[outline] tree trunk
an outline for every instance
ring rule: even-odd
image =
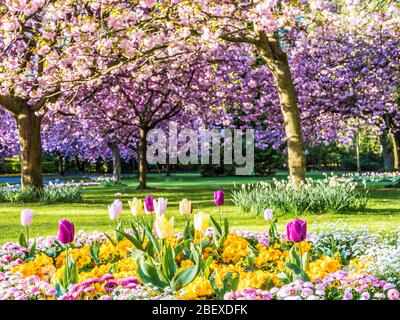
[[[400,149],[400,132],[398,132],[392,134],[393,153],[394,165],[394,171],[399,172],[400,166],[399,167]]]
[[[79,158],[78,154],[77,156],[76,154],[75,161],[76,159],[76,164],[79,172],[84,173],[85,169],[85,165],[84,161],[80,161]]]
[[[360,175],[362,171],[361,167],[361,163],[360,146],[360,140],[359,133],[356,133],[356,138],[355,136],[356,142],[356,153],[357,171]]]
[[[116,183],[120,182],[121,178],[121,165],[120,152],[117,143],[113,142],[108,144],[108,145],[110,148],[112,153],[113,171],[113,179],[114,183]]]
[[[393,158],[394,153],[392,143],[392,137],[391,133],[386,130],[384,130],[380,140],[381,140],[381,143],[383,151],[383,165],[384,171],[392,172],[394,169],[394,156]]]
[[[39,189],[43,188],[43,175],[42,158],[41,131],[42,116],[38,116],[28,107],[24,107],[15,117],[18,129],[20,146],[21,166],[21,180],[22,188],[30,186],[35,189]]]
[[[291,179],[296,189],[300,189],[305,182],[306,174],[306,161],[304,144],[301,123],[300,113],[297,102],[297,98],[293,81],[286,53],[282,53],[279,55],[280,59],[271,59],[265,54],[265,59],[275,79],[278,94],[282,113],[284,121],[288,150],[288,165]]]
[[[59,157],[58,155],[58,167],[59,175],[61,176],[65,176],[65,172],[64,157],[60,155]]]
[[[146,138],[147,134],[147,130],[141,128],[140,131],[139,153],[139,184],[138,188],[141,189],[146,189],[147,187],[147,175],[148,167],[146,155],[147,153],[147,143]]]
[[[96,164],[96,174],[100,174],[101,172],[101,160],[99,159],[97,159]]]

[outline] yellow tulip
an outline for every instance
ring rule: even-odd
[[[190,200],[184,199],[179,203],[179,211],[181,215],[188,215],[192,213],[192,202]]]
[[[130,207],[132,215],[137,216],[141,215],[143,212],[143,203],[139,200],[136,198],[134,198],[133,201],[128,201],[128,203]]]
[[[194,216],[194,227],[196,231],[203,231],[205,230],[209,227],[210,215],[205,213],[201,212],[195,215]]]
[[[174,229],[173,231],[174,225],[174,219],[173,217],[168,221],[165,216],[166,215],[161,215],[157,217],[154,225],[156,234],[159,239],[166,239],[174,235]]]

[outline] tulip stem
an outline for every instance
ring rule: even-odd
[[[66,273],[67,283],[65,283],[66,288],[64,289],[68,289],[68,286],[70,282],[69,269],[69,246],[67,243],[66,248],[66,265],[65,263]]]
[[[302,249],[301,242],[299,242],[299,249],[300,259],[301,267],[303,270],[303,258]]]
[[[219,216],[220,220],[219,218],[220,222],[220,226],[222,226],[222,210],[220,209],[222,209],[220,205],[219,208]]]
[[[26,238],[27,246],[29,249],[29,227],[26,227]]]
[[[114,231],[115,237],[118,243],[118,235],[116,229],[117,231],[117,220],[114,220]]]

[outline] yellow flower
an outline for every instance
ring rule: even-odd
[[[179,298],[181,298],[185,300],[195,300],[200,298],[204,298],[208,297],[212,295],[214,291],[209,280],[201,276],[197,276],[195,280],[188,285],[183,288],[184,295]]]
[[[33,275],[37,275],[39,277],[43,280],[50,280],[57,270],[53,263],[53,259],[42,253],[42,254],[38,255],[34,260],[17,266],[13,267],[12,272],[15,273],[20,273],[24,277],[28,277]]]
[[[132,243],[128,240],[125,238],[117,244],[116,247],[117,254],[121,257],[125,257],[126,255],[130,253],[133,247]]]
[[[166,215],[157,215],[157,217],[155,221],[155,230],[156,234],[159,239],[166,239],[173,236],[174,234],[174,219],[173,217],[168,221],[165,216]]]
[[[128,201],[128,203],[130,207],[132,215],[137,216],[141,215],[143,212],[143,202],[139,200],[136,198],[135,197],[132,201]]]
[[[194,227],[196,231],[204,231],[209,227],[210,215],[202,212],[198,212],[200,213],[194,215]]]
[[[307,272],[310,277],[310,278],[313,282],[316,278],[321,279],[325,277],[330,273],[336,272],[342,268],[341,262],[337,259],[334,259],[327,256],[323,256],[322,258],[312,262],[309,263],[309,264]]]
[[[300,242],[301,250],[303,254],[311,250],[312,249],[312,245],[309,243],[305,241],[303,241],[301,243]]]
[[[190,200],[184,199],[179,203],[179,211],[181,215],[187,215],[191,214],[193,209],[192,202]]]
[[[248,249],[249,245],[250,245],[248,241],[234,233],[233,234],[229,234],[224,245],[224,250],[222,254],[222,258],[225,263],[234,263],[238,262],[241,258],[245,257],[249,254]]]
[[[260,270],[258,270],[254,272],[241,272],[240,275],[240,279],[238,288],[239,290],[249,288],[259,289],[263,288],[263,289],[267,287],[270,281],[272,281],[271,273]]]

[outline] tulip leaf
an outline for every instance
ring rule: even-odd
[[[197,264],[192,266],[191,266],[181,271],[177,274],[174,277],[171,282],[171,288],[173,291],[177,291],[181,289],[192,282],[195,279],[199,272],[199,265]]]
[[[141,237],[139,229],[135,226],[133,222],[131,222],[131,230],[132,228],[133,235],[136,239],[140,239]]]
[[[30,249],[29,253],[29,257],[33,257],[35,256],[36,248],[37,245],[36,238],[35,238],[31,248]]]
[[[310,281],[310,279],[307,273],[303,270],[302,269],[299,275],[297,275],[298,279],[305,281]]]
[[[221,227],[215,219],[211,216],[210,217],[211,221],[216,231],[218,236],[221,237],[222,235],[222,231]]]
[[[184,252],[184,249],[188,247],[190,242],[191,241],[187,240],[181,242],[174,248],[175,256],[179,255],[183,250]]]
[[[116,230],[118,234],[120,234],[126,238],[139,250],[144,251],[144,249],[141,242],[136,238],[129,234],[125,232],[120,230]]]
[[[185,227],[183,233],[183,239],[186,240],[193,240],[193,236],[194,230],[190,223],[190,221],[188,220],[185,225]]]
[[[19,243],[21,246],[26,248],[27,246],[27,241],[25,236],[23,232],[21,232],[19,238]]]
[[[285,266],[292,271],[297,275],[301,273],[302,269],[298,266],[290,262],[286,262],[288,263],[285,263]]]
[[[224,221],[224,234],[226,237],[229,233],[229,221],[225,216]]]
[[[121,233],[123,230],[122,221],[120,221],[117,226],[115,232],[116,230],[116,238],[117,242],[118,242],[122,241],[124,237]]]
[[[175,256],[174,251],[170,245],[167,245],[165,253],[162,258],[162,267],[164,275],[170,280],[173,278],[177,270],[177,266],[175,260]]]
[[[300,257],[298,255],[296,251],[296,248],[293,246],[289,251],[290,261],[296,265],[296,266],[300,266],[301,265],[300,261]]]
[[[91,244],[89,251],[90,255],[96,263],[97,264],[99,264],[99,258],[98,256],[100,247],[98,243],[96,242],[95,242]]]
[[[161,271],[157,269],[152,265],[146,262],[142,259],[139,265],[138,269],[138,273],[139,277],[143,283],[149,283],[154,285],[159,288],[163,289],[169,285],[168,281],[167,280],[161,272]]]
[[[158,241],[154,235],[153,234],[151,230],[148,226],[146,226],[145,231],[149,239],[152,243],[154,248],[156,251],[159,256],[161,251],[160,245]]]
[[[111,238],[113,237],[111,237],[106,233],[104,233],[104,234],[114,247],[116,246],[116,244],[114,240]]]

